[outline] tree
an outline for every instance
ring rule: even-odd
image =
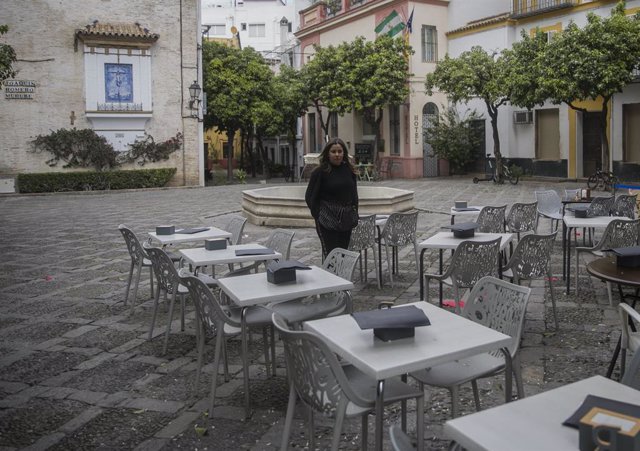
[[[5,80],[14,76],[15,76],[15,72],[12,67],[12,65],[16,60],[16,55],[14,49],[10,45],[6,44],[0,44],[0,88]],[[8,26],[4,25],[0,25],[0,37],[5,34],[6,34],[8,30]]]
[[[590,13],[587,17],[587,24],[581,29],[573,22],[549,44],[539,64],[541,93],[554,103],[564,103],[578,111],[587,112],[585,108],[578,106],[575,102],[590,99],[601,101],[601,127],[602,168],[608,171],[610,167],[610,157],[609,140],[607,134],[607,119],[609,103],[614,94],[622,91],[633,79],[633,70],[638,67],[640,59],[640,14],[626,16],[624,11],[625,3],[620,1],[612,10],[609,18]]]
[[[410,75],[408,71],[408,55],[413,53],[411,47],[401,38],[392,38],[385,35],[379,37],[374,41],[367,41],[362,37],[358,37],[352,42],[342,44],[340,53],[343,62],[331,85],[327,88],[327,95],[326,104],[342,114],[354,110],[363,115],[366,121],[373,126],[375,133],[374,149],[378,149],[380,131],[384,108],[393,105],[401,105],[409,95],[408,80]],[[374,160],[378,154],[374,150]]]
[[[491,121],[494,144],[494,155],[496,159],[496,169],[500,181],[502,176],[502,159],[498,127],[498,108],[509,101],[509,87],[505,80],[507,74],[504,59],[495,53],[490,54],[478,46],[474,46],[471,50],[463,52],[459,57],[452,58],[447,55],[444,60],[439,63],[433,73],[427,74],[425,85],[427,94],[432,95],[435,88],[445,92],[453,103],[467,102],[473,98],[478,97],[484,101]]]
[[[205,126],[209,127],[214,126],[227,133],[230,150],[228,155],[227,180],[232,181],[232,157],[234,153],[233,144],[236,131],[243,129],[247,130],[251,129],[257,116],[255,108],[263,109],[271,91],[270,86],[273,74],[260,54],[251,48],[239,49],[228,47],[217,43],[206,41],[203,45],[203,62],[204,72],[203,77],[204,89],[207,95],[207,108],[204,119]]]
[[[477,132],[472,126],[473,121],[479,119],[479,115],[475,111],[467,111],[464,115],[460,115],[454,105],[448,108],[444,108],[437,121],[432,122],[425,131],[425,141],[431,145],[434,153],[440,158],[448,160],[454,173],[462,173],[466,165],[473,160],[473,150],[478,146],[480,138]]]

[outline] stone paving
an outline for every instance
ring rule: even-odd
[[[152,306],[149,296],[148,273],[144,272],[134,314],[123,303],[130,259],[117,225],[124,222],[142,238],[158,224],[172,223],[180,226],[225,225],[231,215],[240,214],[241,190],[261,186],[257,184],[184,189],[0,197],[0,389],[0,449],[153,449],[279,450],[288,392],[281,343],[277,347],[277,376],[266,377],[259,335],[253,337],[250,373],[253,417],[244,419],[239,340],[229,342],[230,382],[219,379],[217,406],[212,419],[205,415],[212,371],[210,362],[205,368],[199,388],[195,386],[196,359],[193,308],[187,305],[187,331],[180,332],[178,318],[170,338],[168,352],[162,355],[162,339],[146,340]],[[526,394],[529,395],[604,372],[619,332],[616,309],[609,306],[604,284],[580,272],[581,296],[565,295],[561,278],[561,246],[558,238],[552,262],[561,330],[554,331],[548,290],[543,281],[533,281],[521,350]],[[390,180],[383,184],[415,191],[415,204],[419,211],[418,238],[427,238],[449,222],[448,211],[454,200],[466,200],[471,204],[496,205],[533,200],[533,190],[545,187],[561,190],[580,186],[575,183],[523,181],[518,186],[485,184],[473,185],[466,177],[431,180]],[[356,310],[371,309],[384,299],[402,303],[418,300],[419,286],[411,249],[400,250],[400,277],[393,290],[388,282],[378,291],[372,272],[366,284],[358,280],[353,295]],[[448,392],[428,389],[426,403],[426,449],[445,449],[448,443],[441,426],[450,417]],[[320,264],[319,243],[313,229],[296,229],[291,257],[309,263]],[[503,377],[495,377],[479,384],[484,408],[503,403]],[[290,449],[308,449],[304,409],[299,405],[291,438]],[[355,419],[346,422],[340,449],[360,449],[360,421]],[[316,416],[317,449],[327,448],[334,422]],[[242,242],[264,241],[271,229],[247,224]],[[462,413],[474,411],[470,387],[462,390]],[[386,410],[386,425],[399,421],[399,408],[391,407]],[[435,270],[437,252],[426,252],[426,264]],[[414,413],[410,404],[409,433],[415,434]],[[213,361],[212,339],[206,349],[207,362]],[[161,310],[159,334],[166,324],[166,310]],[[370,416],[369,442],[373,444],[373,420]],[[549,230],[549,222],[543,222],[541,230]]]

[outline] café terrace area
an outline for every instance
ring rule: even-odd
[[[226,227],[232,217],[241,216],[242,191],[265,185],[250,184],[195,188],[9,196],[0,197],[0,394],[0,449],[137,449],[280,450],[289,393],[282,339],[276,339],[275,376],[265,369],[262,332],[253,333],[248,343],[251,417],[246,420],[240,334],[229,338],[227,349],[230,378],[225,381],[221,364],[213,416],[207,415],[213,370],[215,335],[207,331],[202,374],[196,388],[198,350],[196,346],[196,314],[193,303],[186,298],[185,331],[180,330],[181,305],[177,301],[166,354],[163,350],[168,302],[161,296],[152,340],[147,340],[154,304],[150,294],[148,267],[143,269],[134,310],[124,302],[131,259],[118,226],[125,223],[143,243],[159,224],[173,224],[177,227]],[[571,253],[571,287],[567,295],[563,272],[562,239],[558,233],[551,256],[551,278],[557,306],[557,331],[547,282],[543,278],[521,283],[531,288],[519,351],[526,398],[597,375],[604,376],[621,331],[616,287],[610,306],[606,284],[586,272],[585,265],[596,257],[580,253],[579,294],[575,295],[575,253]],[[517,185],[473,184],[469,178],[364,182],[412,191],[418,215],[416,237],[420,243],[450,225],[450,210],[456,200],[483,207],[535,202],[535,190],[553,189],[561,195],[567,189],[583,187],[579,182],[523,181]],[[378,289],[373,262],[369,261],[368,281],[363,282],[356,266],[351,293],[354,311],[374,310],[383,301],[398,305],[420,301],[420,282],[411,245],[399,248],[398,271],[391,286],[383,248],[383,287]],[[424,449],[448,449],[450,439],[443,424],[452,417],[449,391],[425,386],[424,411]],[[320,244],[314,228],[294,228],[290,258],[311,265],[321,266]],[[504,373],[478,381],[482,409],[504,405]],[[298,401],[289,441],[289,449],[309,450],[306,409]],[[339,449],[356,450],[361,446],[361,421],[355,417],[345,419]],[[329,449],[335,420],[315,414],[315,449]],[[384,449],[391,449],[389,427],[402,421],[399,402],[385,407],[383,425]],[[274,228],[245,223],[241,243],[264,243]],[[470,383],[460,389],[460,417],[476,412]],[[423,255],[425,272],[438,273],[438,250],[428,248]],[[407,435],[416,438],[415,401],[408,401]],[[368,416],[368,447],[374,449],[376,415]],[[438,285],[431,281],[430,301],[437,307]],[[539,234],[551,231],[549,219],[540,219]],[[193,243],[166,246],[171,251],[204,245]],[[216,266],[216,277],[222,278],[228,270],[227,264]],[[445,288],[444,299],[451,299],[454,292]],[[453,333],[443,339],[454,343],[458,337]],[[611,377],[619,379],[619,365]],[[603,229],[595,229],[596,242]],[[451,253],[445,251],[445,267]],[[410,376],[407,383],[417,386]]]

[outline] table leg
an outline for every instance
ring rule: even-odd
[[[567,229],[566,224],[563,219],[562,236],[562,243],[563,257],[562,264],[563,262],[562,269],[562,274],[563,280],[565,279],[566,275],[566,235]]]
[[[451,215],[451,217],[450,221],[451,225],[454,225],[455,221],[455,215]]]
[[[241,313],[241,337],[242,355],[243,365],[244,387],[245,411],[245,418],[250,418],[251,414],[249,384],[249,372],[248,354],[247,331],[246,318],[247,308],[243,306]]]
[[[441,279],[439,282],[439,305],[441,309],[443,306],[443,283]],[[443,249],[439,249],[439,274],[443,274]]]
[[[408,401],[405,400],[401,401],[401,428],[403,432],[406,432],[407,424],[407,402]],[[401,375],[401,381],[405,383],[407,383],[407,375],[406,373]]]
[[[512,392],[513,380],[513,362],[510,353],[509,349],[503,347],[501,350],[505,358],[505,402],[507,403],[513,400]]]
[[[375,451],[383,451],[383,427],[384,405],[384,388],[385,380],[379,380],[377,384],[376,402],[375,409]]]
[[[381,238],[381,234],[380,227],[376,226],[378,238],[378,274],[381,287],[382,285],[382,257]]]
[[[571,240],[570,240],[572,228],[567,228],[566,251],[566,293],[568,296],[570,289],[570,285],[571,277],[570,273],[571,265]],[[575,269],[578,270],[578,268]]]
[[[420,281],[420,300],[425,300],[424,283],[424,276],[423,278],[424,270],[424,264],[423,257],[426,250],[426,248],[425,248],[421,250],[419,264],[419,276],[418,274]]]

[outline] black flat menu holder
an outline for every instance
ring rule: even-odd
[[[636,418],[640,418],[640,405],[636,405],[592,395],[587,395],[584,401],[572,415],[561,424],[573,428],[578,429],[580,424],[580,420],[595,407],[596,407]]]
[[[636,268],[640,267],[640,246],[631,246],[633,247],[616,248],[611,250],[616,256],[616,260],[617,266],[631,268]]]
[[[481,211],[477,208],[471,207],[454,207],[453,210],[457,212],[472,211]]]
[[[375,338],[386,342],[406,338],[410,338],[415,336],[415,327],[426,326],[430,325],[430,321],[422,310],[415,306],[401,306],[399,307],[352,313],[352,316],[358,325],[362,330],[373,329],[373,334]]]
[[[296,260],[284,260],[282,261],[272,261],[267,267],[267,282],[275,284],[292,283],[296,283],[296,270],[310,270],[310,267]]]
[[[573,211],[576,218],[587,218],[588,216],[588,211],[589,207],[587,206],[577,206],[575,207],[571,207],[570,206],[569,211]]]
[[[474,222],[467,222],[463,223],[455,224],[448,226],[442,226],[446,229],[452,229],[454,238],[472,238],[475,234],[475,230],[478,226],[478,224]]]
[[[175,231],[175,234],[194,234],[209,230],[209,227],[202,227],[198,228],[186,228],[178,230]]]
[[[268,255],[276,253],[274,251],[274,250],[267,248],[256,248],[254,249],[236,249],[235,251],[235,255],[238,256],[264,255]]]

